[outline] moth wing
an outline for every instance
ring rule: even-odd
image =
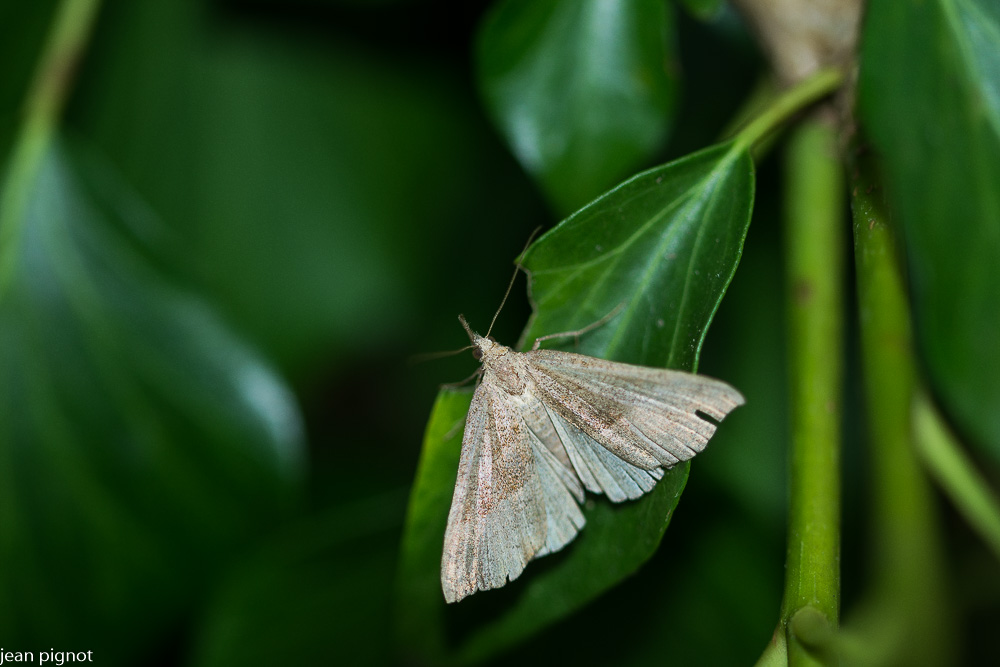
[[[555,430],[584,486],[593,493],[603,493],[614,502],[619,502],[629,499],[636,499],[652,489],[664,473],[662,468],[644,469],[616,456],[607,448],[567,419],[554,407],[546,406],[546,410]]]
[[[583,526],[583,517],[568,485],[573,475],[526,425],[519,407],[507,393],[485,380],[476,389],[467,419],[456,485],[446,529],[441,572],[442,588],[447,602],[455,602],[477,591],[497,588],[518,577],[530,559],[563,547]]]
[[[636,366],[553,350],[540,350],[528,353],[528,367],[538,387],[539,396],[549,411],[565,446],[582,481],[590,491],[596,486],[613,500],[637,497],[651,488],[656,481],[642,478],[640,470],[655,475],[658,468],[672,466],[689,459],[702,450],[715,431],[716,425],[697,413],[721,420],[733,409],[745,402],[740,393],[723,381],[685,372]],[[626,483],[631,478],[639,489]],[[609,474],[619,488],[607,480]]]
[[[540,399],[526,391],[520,398],[519,413],[524,420],[536,459],[542,488],[547,528],[545,544],[536,555],[541,556],[558,551],[574,538],[586,522],[578,504],[584,501],[584,489],[565,451],[560,446],[559,440],[539,429],[548,419],[547,410]]]
[[[560,470],[565,470],[573,479],[566,484],[582,504],[584,499],[583,487],[595,493],[604,493],[615,502],[637,498],[653,488],[655,484],[664,475],[661,468],[646,470],[631,464],[617,457],[606,448],[560,415],[556,409],[535,396],[524,412],[526,422],[532,432],[546,447],[553,457],[564,463]]]

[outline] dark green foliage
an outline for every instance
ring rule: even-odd
[[[527,339],[583,327],[625,303],[618,315],[580,340],[581,353],[639,363],[692,370],[711,318],[738,264],[752,204],[753,169],[747,152],[729,143],[636,176],[573,215],[533,245],[524,260],[538,307]],[[425,660],[454,653],[464,661],[487,657],[573,611],[634,571],[653,554],[669,522],[685,484],[689,465],[677,466],[646,498],[616,506],[602,500],[586,512],[587,526],[569,548],[527,568],[523,582],[513,583],[478,626],[451,646],[446,643],[446,624],[454,625],[458,612],[446,609],[440,586],[440,561],[445,525],[457,468],[462,423],[469,404],[467,395],[443,392],[431,420],[407,521],[400,578],[400,633]],[[665,306],[653,296],[658,293],[688,295]],[[478,598],[460,605],[474,613]],[[652,340],[665,341],[657,347],[643,342]],[[659,331],[677,332],[661,339]]]
[[[146,235],[158,232],[141,218],[119,219],[113,207],[127,208],[127,193],[114,189],[115,202],[106,205],[88,192],[62,145],[54,144],[43,153],[35,178],[24,185],[23,217],[8,222],[0,291],[0,531],[0,623],[7,646],[87,645],[109,660],[141,656],[162,625],[177,623],[227,558],[288,516],[302,469],[301,422],[291,394],[259,357],[222,325],[202,300],[168,285],[125,232]],[[90,172],[105,177],[98,165],[89,164]],[[132,630],[118,638],[120,627]]]
[[[884,156],[890,196],[906,238],[917,336],[928,371],[943,402],[970,438],[995,458],[1000,458],[1000,283],[1000,115],[1000,5],[992,1],[901,3],[890,1],[872,3],[864,36],[859,96],[860,109],[876,146]]]
[[[477,44],[478,78],[488,107],[520,163],[540,182],[557,213],[570,213],[637,168],[662,144],[676,107],[677,70],[670,5],[658,0],[628,0],[609,3],[592,0],[501,0],[485,20]]]
[[[95,664],[218,667],[252,664],[752,664],[777,635],[786,556],[789,388],[785,313],[809,293],[782,282],[786,251],[777,223],[790,194],[769,151],[787,156],[780,129],[815,122],[807,108],[834,90],[831,84],[740,110],[755,77],[768,73],[735,9],[717,0],[498,0],[479,4],[416,0],[102,0],[91,36],[45,80],[66,102],[42,111],[24,101],[58,11],[96,0],[3,3],[0,15],[0,630],[4,651],[94,650]],[[876,328],[849,288],[834,321],[844,335],[845,357],[813,360],[844,371],[844,400],[830,406],[843,426],[841,592],[844,660],[1000,663],[990,632],[1000,617],[1000,580],[990,544],[1000,544],[996,495],[1000,438],[1000,11],[991,0],[872,0],[863,24],[856,125],[871,140],[860,171],[838,154],[852,180],[857,225],[883,245],[836,248],[872,303],[885,303],[887,281],[901,291]],[[412,367],[411,355],[466,345],[456,314],[484,333],[527,236],[540,224],[545,231],[520,260],[531,281],[517,282],[492,334],[510,346],[614,316],[586,335],[545,344],[629,362],[696,370],[729,381],[747,397],[697,460],[673,471],[641,501],[615,505],[589,494],[585,528],[565,550],[531,562],[517,581],[448,607],[438,581],[444,527],[453,489],[469,391],[438,389],[475,369],[470,356]],[[934,424],[935,463],[913,457],[906,405],[915,382],[951,422]],[[892,401],[862,401],[862,390],[885,398],[886,378],[860,377],[872,357],[894,369]],[[727,120],[750,115],[757,126],[722,140]],[[849,192],[833,193],[823,213],[846,217]],[[978,456],[957,466],[952,431]],[[900,278],[890,244],[898,243],[911,283]]]

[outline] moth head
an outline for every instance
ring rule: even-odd
[[[461,314],[458,319],[469,336],[472,346],[472,352],[473,356],[477,361],[481,361],[494,347],[500,345],[491,337],[484,337],[473,332],[464,317]]]
[[[472,352],[473,356],[477,361],[481,361],[488,356],[495,356],[501,353],[494,350],[505,347],[498,343],[491,337],[482,337],[477,335],[473,342],[473,347]]]

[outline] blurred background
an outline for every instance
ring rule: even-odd
[[[411,356],[466,345],[458,313],[482,330],[500,302],[515,258],[534,227],[545,229],[625,176],[715,142],[766,67],[736,13],[722,6],[700,17],[678,10],[670,27],[671,122],[645,152],[578,192],[549,197],[513,156],[476,88],[475,37],[493,3],[419,0],[105,0],[72,88],[56,150],[46,161],[27,213],[51,221],[29,236],[1,319],[0,460],[0,644],[7,650],[93,650],[100,665],[413,664],[420,659],[392,641],[392,595],[400,537],[423,432],[439,384],[464,379],[476,366],[467,355],[413,366]],[[766,157],[758,166],[758,195],[743,261],[706,342],[700,371],[734,383],[751,401],[727,420],[709,452],[695,462],[685,496],[656,557],[625,583],[497,661],[607,663],[750,664],[769,640],[779,609],[784,564],[786,409],[777,168]],[[0,155],[11,155],[28,86],[59,2],[0,4]],[[848,608],[864,582],[865,498],[857,375],[847,374],[843,606]],[[959,522],[949,520],[949,552],[962,572],[991,572],[984,586],[955,585],[965,602],[972,653],[1000,659],[1000,653],[971,638],[996,624],[1000,586],[988,554]],[[493,331],[498,341],[516,342],[530,310],[520,281]]]

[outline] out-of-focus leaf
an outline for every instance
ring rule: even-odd
[[[578,329],[625,305],[611,321],[580,338],[579,349],[582,353],[616,360],[694,370],[706,330],[738,264],[753,202],[753,165],[745,149],[726,143],[634,177],[585,207],[540,239],[524,256],[537,309],[526,340],[545,334]],[[683,490],[689,465],[678,466],[640,501],[616,505],[600,500],[586,511],[587,525],[576,540],[561,552],[530,563],[522,577],[498,591],[482,592],[446,610],[438,579],[443,533],[458,463],[461,424],[468,407],[468,396],[442,393],[431,419],[410,507],[402,554],[400,635],[422,658],[472,660],[491,656],[573,611],[631,573],[654,553]]]
[[[727,8],[727,4],[722,0],[679,0],[679,2],[690,14],[703,21],[707,21],[718,15]]]
[[[124,202],[103,200],[91,182],[81,181],[61,144],[44,149],[37,171],[8,180],[2,197],[25,204],[16,216],[6,207],[0,262],[0,566],[0,622],[6,646],[85,647],[110,665],[135,660],[138,648],[159,638],[183,607],[196,599],[208,577],[242,545],[283,518],[291,503],[301,457],[299,416],[292,398],[280,380],[197,299],[166,284],[134,243]]]
[[[462,66],[450,60],[393,54],[338,37],[336,25],[315,25],[304,31],[227,12],[205,16],[205,4],[188,0],[149,0],[108,4],[83,75],[87,87],[72,106],[70,119],[105,151],[186,245],[188,260],[172,268],[200,284],[223,312],[285,369],[297,375],[316,373],[318,359],[336,363],[350,350],[373,349],[409,327],[433,296],[432,279],[457,273],[456,264],[441,262],[442,237],[462,236],[474,241],[493,225],[526,225],[516,204],[524,201],[498,185],[518,176],[482,117]],[[474,215],[485,224],[470,231],[466,221]],[[509,200],[490,206],[501,190]]]
[[[39,0],[31,3],[13,2],[0,3],[0,162],[5,160],[15,133],[21,121],[22,106],[31,75],[34,73],[47,29],[56,5],[56,0]]]
[[[738,274],[729,288],[704,344],[704,361],[698,370],[710,376],[722,375],[750,399],[747,404],[726,418],[725,427],[716,432],[708,455],[698,457],[696,467],[698,474],[710,478],[718,493],[726,496],[758,525],[773,529],[781,536],[776,553],[783,557],[787,499],[787,373],[785,367],[786,340],[781,299],[760,298],[765,294],[782,294],[784,275],[777,226],[768,222],[780,220],[780,215],[757,197],[752,234],[748,235]]]
[[[858,100],[864,124],[884,160],[890,196],[904,229],[913,295],[916,336],[937,394],[964,431],[996,457],[1000,457],[1000,349],[1000,154],[1000,6],[992,0],[930,0],[926,2],[871,1],[865,23]]]
[[[673,64],[673,18],[667,3],[654,0],[502,0],[485,22],[479,36],[477,52],[479,82],[488,107],[519,161],[539,181],[557,211],[564,214],[579,207],[637,167],[662,145],[676,109],[676,68]]]
[[[195,667],[232,667],[254,664],[320,665],[325,664],[384,665],[389,661],[393,644],[387,640],[385,623],[390,614],[391,573],[405,495],[393,493],[342,506],[326,514],[292,526],[228,576],[215,595],[197,633],[192,659],[187,663]]]

